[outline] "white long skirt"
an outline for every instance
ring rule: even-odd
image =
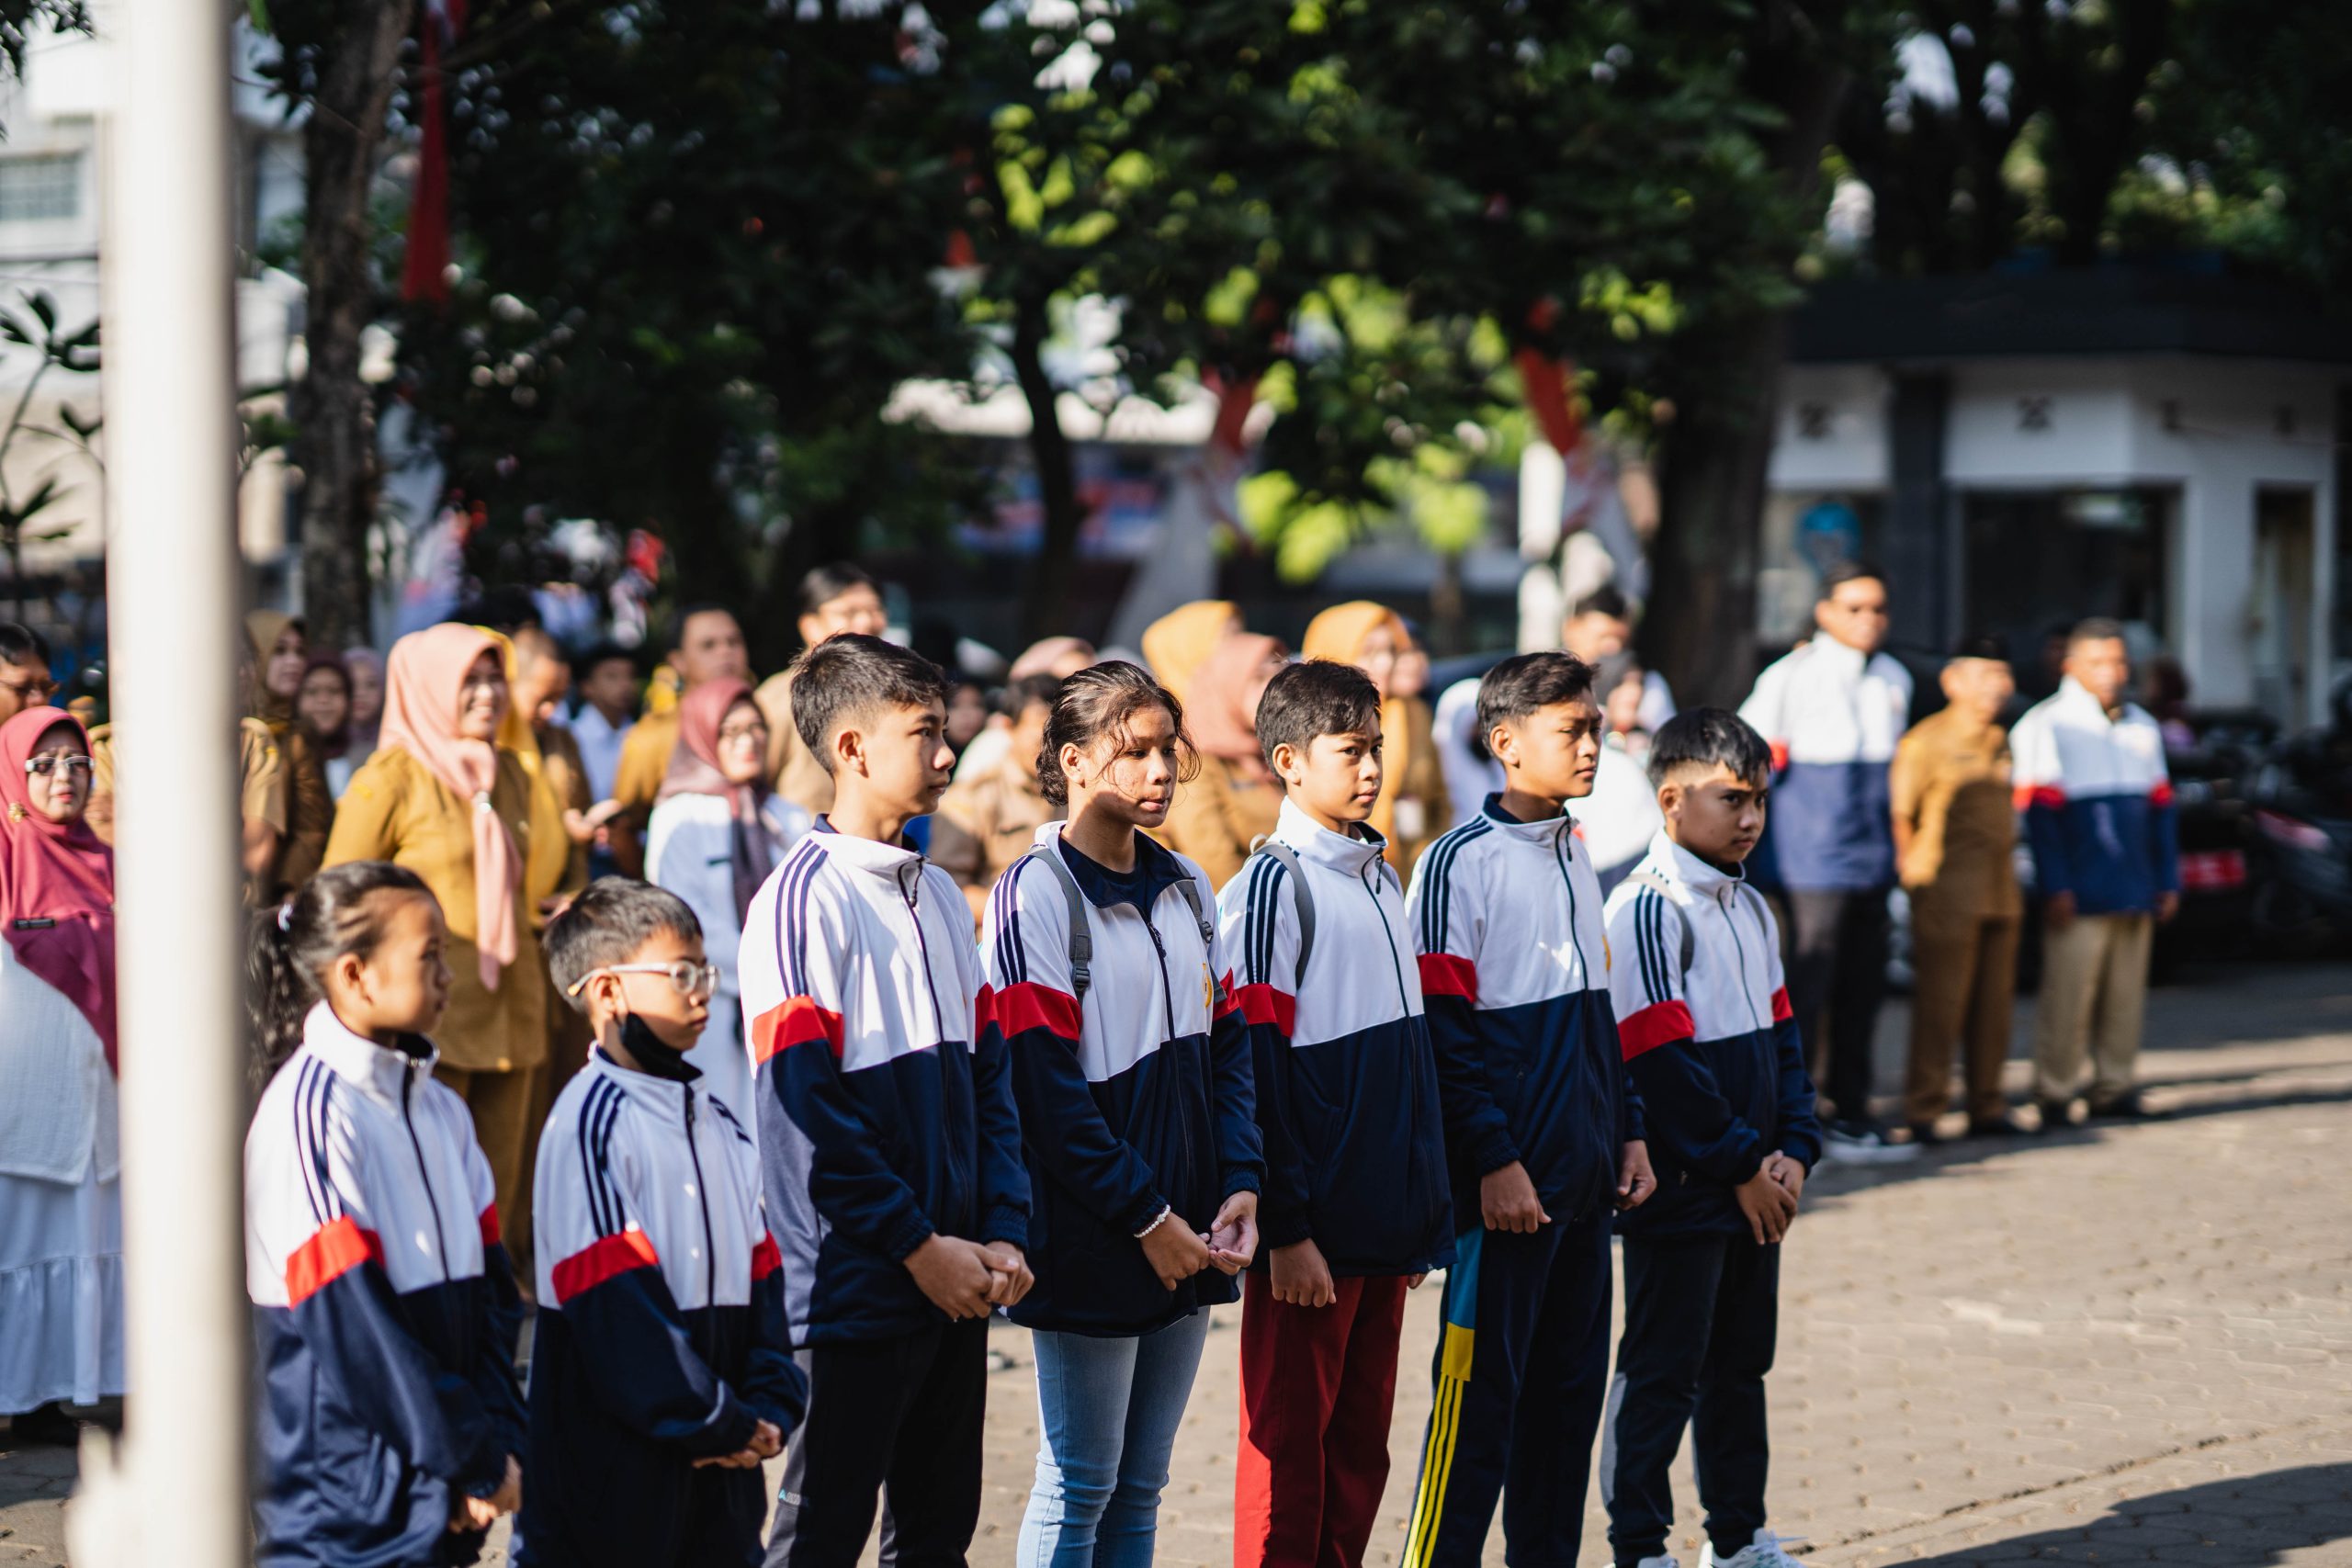
[[[98,1180],[93,1172],[78,1185],[0,1175],[0,1413],[18,1414],[52,1401],[86,1404],[124,1393],[122,1240],[119,1180]]]

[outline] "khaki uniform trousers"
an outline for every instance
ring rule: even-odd
[[[2064,931],[2044,932],[2044,974],[2040,993],[2035,1043],[2036,1094],[2046,1101],[2064,1100],[2080,1092],[2086,1050],[2091,1061],[2090,1100],[2095,1107],[2132,1090],[2142,1037],[2154,924],[2153,915],[2141,912],[2079,916]]]
[[[1912,915],[1915,978],[1905,1100],[1905,1120],[1915,1123],[1933,1122],[1950,1107],[1954,1046],[1960,1046],[1966,1088],[1966,1109],[1972,1122],[1997,1122],[2007,1111],[2001,1079],[2010,1047],[2020,919],[2016,916],[1982,916],[1972,910],[1944,908],[1924,890],[1913,896]]]

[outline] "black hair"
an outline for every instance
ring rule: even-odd
[[[729,605],[714,601],[695,601],[683,605],[675,612],[668,629],[667,646],[673,649],[683,647],[687,624],[695,616],[705,615],[725,615],[741,629],[741,621]]]
[[[1570,653],[1555,650],[1515,655],[1495,665],[1480,682],[1476,705],[1477,730],[1481,737],[1490,736],[1498,725],[1521,720],[1544,706],[1594,696],[1594,668]]]
[[[559,993],[579,1010],[586,1012],[587,1001],[571,990],[583,977],[600,968],[630,962],[655,937],[668,933],[683,939],[699,939],[704,932],[692,908],[675,894],[646,882],[619,876],[605,876],[589,885],[548,927],[541,942],[551,978]]]
[[[1663,785],[1677,770],[1686,767],[1712,768],[1720,765],[1751,786],[1768,782],[1771,770],[1771,750],[1758,732],[1732,710],[1716,707],[1685,709],[1663,725],[1653,739],[1646,769],[1653,785]]]
[[[1877,581],[1883,587],[1887,581],[1885,574],[1875,562],[1865,559],[1855,559],[1842,562],[1833,567],[1824,574],[1816,597],[1817,601],[1828,601],[1838,589],[1849,582],[1864,580]]]
[[[1050,709],[1057,699],[1063,682],[1060,677],[1047,673],[1025,676],[1010,683],[998,694],[997,710],[1001,716],[1017,723],[1029,705],[1042,704]]]
[[[1613,585],[1605,584],[1597,588],[1575,603],[1571,611],[1571,619],[1591,614],[1601,614],[1619,620],[1631,620],[1630,604],[1624,594]]]
[[[51,658],[50,644],[37,632],[15,621],[0,621],[0,658],[11,663],[22,664],[37,662],[47,665]]]
[[[576,672],[584,680],[598,667],[607,662],[622,661],[629,664],[633,675],[638,671],[638,659],[635,652],[615,642],[604,641],[590,646],[575,663]]]
[[[871,575],[853,563],[836,561],[814,566],[801,577],[797,592],[797,615],[814,614],[852,588],[863,586],[880,593],[880,586]]]
[[[2126,639],[2126,630],[2120,622],[2111,617],[2093,616],[2075,623],[2067,633],[2067,648],[2069,652],[2085,642]]]
[[[1953,660],[1977,660],[2007,662],[2009,656],[2006,644],[1997,637],[1983,634],[1963,636],[1955,643],[1950,657]]]
[[[246,950],[246,1001],[252,1042],[248,1078],[256,1094],[302,1043],[305,1019],[313,1005],[324,997],[323,975],[339,959],[349,954],[368,961],[384,936],[385,893],[435,897],[414,871],[388,862],[369,861],[342,863],[315,874],[284,906],[266,906],[253,916]]]
[[[925,706],[935,702],[944,707],[949,687],[938,667],[910,650],[868,635],[842,632],[805,651],[791,666],[792,714],[797,735],[830,774],[833,772],[831,739],[843,725],[886,708]]]
[[[1040,790],[1049,804],[1068,807],[1068,781],[1059,760],[1063,747],[1075,745],[1083,752],[1106,737],[1123,737],[1135,713],[1157,704],[1169,714],[1178,745],[1178,782],[1188,782],[1199,774],[1199,758],[1184,728],[1182,706],[1178,698],[1140,666],[1117,660],[1091,666],[1063,680],[1048,720],[1036,770]]]
[[[1256,713],[1256,732],[1263,752],[1271,765],[1276,746],[1287,745],[1303,757],[1317,737],[1326,735],[1363,735],[1377,740],[1381,734],[1381,697],[1377,687],[1357,665],[1322,659],[1313,659],[1285,666],[1269,681]]]

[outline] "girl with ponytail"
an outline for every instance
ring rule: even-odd
[[[521,1307],[499,1235],[492,1177],[463,1100],[432,1076],[437,1054],[429,1037],[449,1000],[448,938],[439,905],[415,873],[384,862],[350,862],[318,874],[286,905],[255,917],[247,964],[255,1078],[266,1085],[245,1145],[248,1290],[256,1310],[261,1382],[255,1562],[266,1566],[471,1563],[496,1516],[517,1507],[526,1420],[514,1365]]]

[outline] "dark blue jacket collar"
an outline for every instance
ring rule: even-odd
[[[1143,832],[1136,835],[1137,863],[1134,873],[1115,874],[1085,855],[1057,833],[1055,843],[1082,894],[1097,908],[1108,909],[1122,904],[1135,904],[1146,916],[1167,889],[1187,879],[1188,874],[1173,852]]]

